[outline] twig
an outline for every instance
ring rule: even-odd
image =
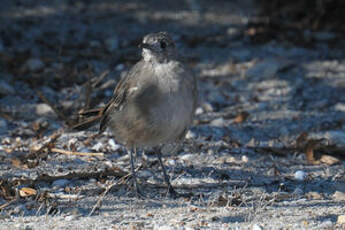
[[[14,199],[6,203],[1,205],[0,208],[0,210],[2,210],[9,206],[10,205],[18,201],[18,199]]]
[[[75,200],[79,200],[85,197],[86,196],[75,194],[70,194],[54,193],[46,193],[47,197],[55,199],[64,199]]]
[[[59,110],[55,107],[55,105],[48,100],[41,91],[38,90],[36,91],[39,97],[42,101],[48,105],[49,105],[59,118],[60,119],[66,122],[68,122],[68,120],[64,114]]]
[[[88,216],[92,216],[94,212],[98,209],[100,209],[100,208],[102,204],[102,202],[107,193],[109,192],[111,188],[117,184],[118,184],[116,181],[115,183],[111,183],[111,184],[107,186],[105,190],[99,198],[96,203],[93,207],[91,211]]]
[[[46,174],[42,174],[37,177],[36,179],[26,178],[12,178],[11,176],[11,184],[34,184],[43,182],[51,182],[60,179],[70,179],[68,180],[75,179],[86,179],[104,177],[110,176],[114,176],[120,178],[125,176],[129,174],[126,172],[119,168],[115,167],[112,168],[107,168],[104,170],[99,171],[95,172],[71,172],[67,174],[58,176],[51,176]]]
[[[92,88],[90,80],[91,82],[90,78],[86,83],[85,88],[86,88],[85,93],[85,102],[84,109],[88,109],[90,106],[91,100]]]
[[[28,158],[32,156],[33,155],[35,155],[37,159],[39,158],[39,154],[43,149],[47,148],[59,138],[63,132],[62,130],[59,130],[55,132],[47,139],[49,140],[38,149],[31,152],[28,156]]]
[[[189,190],[205,188],[209,189],[212,188],[218,188],[232,186],[241,186],[239,187],[245,186],[247,185],[245,181],[241,181],[239,180],[235,181],[235,180],[230,182],[211,183],[207,183],[199,184],[201,183],[195,184],[183,184],[173,185],[174,188],[178,189]],[[144,182],[145,186],[153,187],[157,188],[164,188],[165,190],[166,186],[165,185],[159,184],[154,183]]]
[[[104,153],[100,152],[95,153],[85,152],[78,152],[65,150],[56,148],[52,148],[51,151],[54,152],[68,155],[72,155],[87,156],[104,156]]]
[[[110,71],[109,70],[105,70],[107,71],[102,72],[98,78],[97,78],[95,82],[92,83],[92,87],[94,87],[94,88],[108,75]]]

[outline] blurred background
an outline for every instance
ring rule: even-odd
[[[283,146],[287,145],[299,135],[313,131],[327,130],[338,131],[344,129],[344,65],[345,29],[342,16],[344,2],[339,0],[301,1],[260,0],[224,1],[182,0],[170,2],[154,1],[117,1],[113,0],[85,1],[58,0],[52,1],[25,0],[2,0],[0,12],[0,91],[1,119],[0,134],[9,135],[24,134],[28,137],[37,136],[32,128],[22,128],[29,122],[50,124],[49,130],[79,122],[74,115],[81,109],[100,107],[108,101],[117,82],[140,57],[140,51],[137,46],[145,34],[160,31],[169,31],[177,43],[181,55],[198,77],[201,99],[200,114],[212,112],[199,119],[198,123],[214,122],[220,127],[226,127],[224,135],[230,135],[230,139],[243,145],[253,142],[283,141]],[[239,127],[234,119],[244,123]]]

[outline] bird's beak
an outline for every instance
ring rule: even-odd
[[[144,49],[144,48],[147,49],[151,49],[151,46],[148,44],[144,43],[140,43],[138,47]]]

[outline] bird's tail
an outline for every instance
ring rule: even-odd
[[[85,130],[95,125],[100,122],[101,119],[103,114],[104,108],[94,108],[96,109],[83,110],[79,111],[79,112],[77,116],[76,122],[68,127],[70,128],[68,129],[80,131]]]

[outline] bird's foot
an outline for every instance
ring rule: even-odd
[[[176,198],[180,197],[180,194],[176,192],[174,188],[171,186],[169,186],[168,189],[169,196],[174,199],[178,199]]]
[[[142,190],[141,190],[136,178],[134,176],[133,181],[135,195],[137,199],[145,199],[146,197],[146,196]]]

